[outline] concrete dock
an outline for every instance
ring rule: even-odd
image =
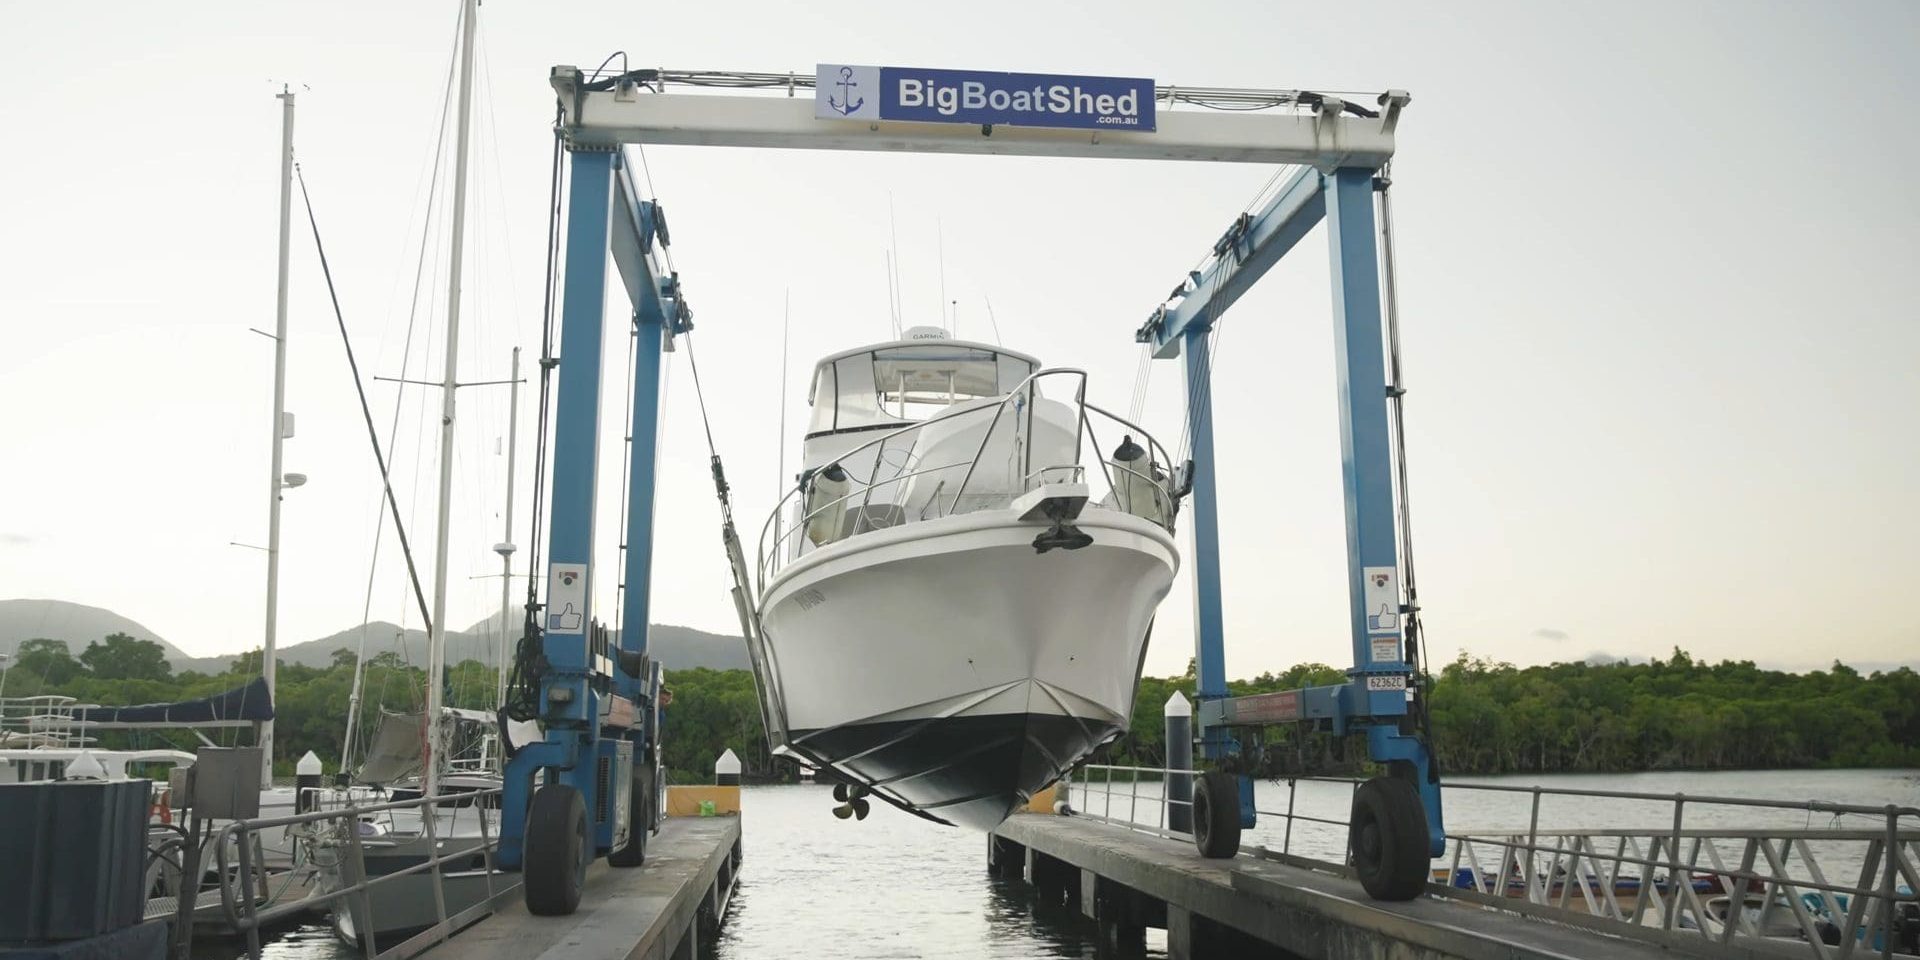
[[[1021,813],[1005,821],[989,838],[989,865],[1001,877],[1026,880],[1043,902],[1073,906],[1098,924],[1103,948],[1123,954],[1139,950],[1147,926],[1166,929],[1171,958],[1299,957],[1314,960],[1477,960],[1494,956],[1506,960],[1616,960],[1673,956],[1672,951],[1477,906],[1426,898],[1396,904],[1370,900],[1355,880],[1246,856],[1225,860],[1202,859],[1192,844],[1083,818]]]
[[[590,866],[578,911],[570,916],[544,917],[531,915],[517,897],[435,951],[469,960],[579,960],[695,958],[700,941],[716,932],[732,892],[742,854],[740,816],[668,817],[648,845],[645,866],[631,869],[612,868],[601,859]]]

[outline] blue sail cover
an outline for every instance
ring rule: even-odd
[[[178,702],[125,706],[91,706],[74,708],[73,720],[100,723],[174,725],[238,721],[267,721],[275,717],[265,678],[256,678],[246,685],[202,699]]]

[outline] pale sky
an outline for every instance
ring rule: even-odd
[[[1434,658],[1465,650],[1519,662],[1668,651],[1802,667],[1832,660],[1920,662],[1920,628],[1903,609],[1917,570],[1920,393],[1920,189],[1905,171],[1920,150],[1920,8],[1910,3],[1300,4],[980,4],[941,8],[873,2],[638,5],[493,0],[484,7],[461,379],[503,379],[514,343],[537,356],[553,63],[591,67],[621,48],[634,66],[808,72],[820,61],[1151,77],[1164,84],[1411,92],[1395,172],[1417,559]],[[258,644],[264,579],[264,529],[272,344],[247,328],[272,328],[280,81],[297,85],[297,142],[364,373],[399,376],[426,189],[458,3],[0,4],[0,451],[0,597],[50,597],[113,608],[199,656]],[[1134,328],[1274,172],[1254,166],[654,148],[645,153],[699,328],[693,338],[750,551],[776,492],[782,296],[792,295],[788,433],[799,431],[812,360],[886,336],[889,198],[896,212],[907,324],[937,322],[942,277],[963,337],[989,339],[988,298],[1007,345],[1092,372],[1095,401],[1124,410],[1135,380]],[[1319,230],[1226,317],[1215,388],[1230,676],[1347,657],[1343,538],[1325,238]],[[286,498],[281,635],[297,642],[361,622],[378,483],[305,222],[294,234],[288,468],[313,478]],[[671,360],[653,620],[736,632],[685,353]],[[506,391],[480,386],[462,393],[450,620],[463,626],[495,609],[501,510]],[[436,398],[410,387],[395,450],[396,485],[421,562],[432,565]],[[439,378],[446,269],[429,259],[409,377]],[[1175,673],[1191,653],[1190,587],[1183,576],[1162,611],[1147,670]],[[390,536],[374,585],[373,617],[417,624]],[[1173,446],[1182,414],[1178,363],[1154,368],[1148,425]],[[606,446],[601,545],[611,560],[621,465]],[[515,539],[525,545],[531,456],[524,456]],[[369,383],[383,435],[398,391]],[[616,422],[623,392],[616,371],[605,404]]]

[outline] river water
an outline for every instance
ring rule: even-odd
[[[701,953],[711,960],[752,960],[831,955],[837,960],[902,958],[1094,958],[1092,927],[1074,917],[1043,911],[1039,916],[1021,886],[988,877],[983,834],[937,826],[878,803],[863,822],[835,820],[829,787],[804,785],[747,788],[743,799],[745,826],[741,877],[720,938]],[[1920,806],[1920,770],[1845,770],[1530,776],[1462,779],[1443,792],[1448,830],[1457,833],[1525,833],[1531,816],[1531,796],[1462,789],[1471,783],[1804,801],[1814,799],[1864,805]],[[1671,828],[1671,802],[1549,798],[1542,801],[1539,821],[1544,833],[1553,828]],[[1301,783],[1294,794],[1285,784],[1261,783],[1257,793],[1260,810],[1284,814],[1291,798],[1295,815],[1344,819],[1351,789],[1341,784]],[[1344,831],[1298,822],[1290,838],[1279,816],[1266,816],[1244,841],[1336,861],[1344,856]],[[1076,788],[1073,802],[1082,810],[1125,817],[1131,804],[1138,821],[1158,820],[1158,783],[1115,783],[1110,796],[1097,783]],[[1686,826],[1831,826],[1833,816],[1799,811],[1754,811],[1688,803]],[[283,932],[265,951],[274,960],[345,960],[358,955],[337,945],[320,926]],[[194,950],[200,960],[239,956],[231,946],[207,943]],[[1149,930],[1149,956],[1164,956],[1164,933]],[[1870,829],[1884,820],[1845,818],[1841,825]],[[1838,857],[1829,865],[1830,875],[1855,879]]]

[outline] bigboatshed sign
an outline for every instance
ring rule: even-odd
[[[816,75],[816,117],[823,119],[877,120],[1110,130],[1151,131],[1155,129],[1154,83],[1148,79],[819,64]]]

